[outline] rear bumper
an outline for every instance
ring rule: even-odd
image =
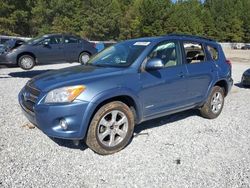
[[[85,135],[88,125],[88,121],[86,117],[88,117],[86,113],[88,107],[90,103],[81,101],[76,102],[68,104],[56,104],[51,105],[45,104],[35,104],[32,111],[28,110],[24,105],[24,100],[22,96],[22,92],[20,92],[18,97],[20,106],[21,106],[23,113],[29,121],[41,130],[50,137],[58,138],[75,140],[82,139]],[[66,120],[68,127],[65,131],[60,125],[60,120],[62,119]]]

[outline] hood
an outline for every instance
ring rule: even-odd
[[[81,66],[76,66],[57,70],[49,71],[45,73],[39,75],[31,79],[29,82],[32,85],[36,88],[42,91],[46,92],[56,88],[72,85],[85,84],[90,81],[93,81],[97,79],[101,79],[108,76],[112,76],[121,74],[124,69],[123,68],[107,67],[86,66],[80,65]]]

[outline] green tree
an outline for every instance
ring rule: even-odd
[[[216,36],[217,40],[222,41],[227,41],[238,42],[242,41],[244,35],[243,28],[243,23],[240,16],[241,15],[241,11],[243,7],[242,2],[237,0],[208,0],[206,1],[205,2],[205,6],[208,7],[208,8],[210,12],[213,17],[216,30]]]
[[[131,38],[140,37],[140,24],[139,5],[140,5],[142,0],[135,0],[132,4],[127,6],[127,11],[124,11],[124,15],[121,19],[120,30],[119,39],[127,39]]]
[[[119,36],[120,30],[120,22],[122,15],[122,11],[118,0],[85,0],[84,5],[83,3],[82,15],[85,19],[85,21],[82,27],[82,34],[91,39],[100,40],[110,40],[112,39],[117,40]]]
[[[241,10],[242,10],[241,15],[241,19],[243,23],[243,30],[244,34],[243,39],[244,42],[249,43],[250,41],[250,16],[249,12],[250,8],[250,1],[248,0],[242,0],[242,6],[243,6]]]
[[[188,1],[179,1],[172,7],[169,19],[166,23],[166,27],[168,28],[168,33],[182,33],[191,34],[202,35],[204,32],[203,28],[202,15],[202,4],[197,0],[192,0]]]
[[[30,12],[31,8],[34,4],[34,1],[30,0],[21,1],[9,0],[1,0],[0,3],[0,31],[2,34],[13,35],[29,35],[31,34],[29,21],[31,16]]]
[[[170,12],[171,2],[170,0],[142,0],[140,4],[138,9],[139,11],[139,20],[140,24],[139,26],[141,30],[140,32],[141,36],[148,36],[161,35],[166,33],[166,31],[164,27],[164,24],[167,20],[169,12]]]

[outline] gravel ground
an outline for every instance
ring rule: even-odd
[[[113,155],[107,156],[99,156],[82,144],[78,146],[74,146],[71,141],[52,140],[36,128],[30,130],[28,120],[23,116],[17,100],[17,94],[30,77],[50,69],[55,69],[73,65],[67,64],[36,67],[27,73],[19,68],[0,69],[0,126],[1,130],[0,143],[0,187],[182,187],[238,187],[245,188],[250,187],[250,89],[241,88],[238,84],[244,70],[250,67],[250,63],[242,62],[233,63],[233,77],[236,84],[226,99],[224,109],[221,115],[215,120],[202,119],[197,111],[192,110],[146,122],[136,127],[135,135],[131,143],[123,150]]]

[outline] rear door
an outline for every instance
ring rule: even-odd
[[[78,61],[79,56],[81,52],[82,46],[83,45],[81,40],[78,38],[73,36],[67,35],[65,35],[64,38],[64,42],[63,47],[64,53],[68,62],[71,62]]]
[[[188,82],[187,97],[190,104],[194,103],[193,104],[201,102],[204,100],[208,91],[209,86],[210,86],[217,75],[217,70],[216,65],[207,54],[206,46],[202,43],[191,41],[183,41],[182,43],[183,55],[185,60],[188,73],[187,78]]]
[[[186,98],[187,86],[185,78],[187,71],[185,65],[186,64],[182,64],[181,53],[179,43],[178,41],[164,41],[154,47],[154,48],[148,56],[146,62],[152,58],[159,58],[162,60],[165,67],[159,70],[149,71],[144,70],[140,74],[140,80],[142,89],[139,95],[142,99],[144,104],[144,117],[148,117],[166,112],[175,109],[180,108],[186,105]]]

